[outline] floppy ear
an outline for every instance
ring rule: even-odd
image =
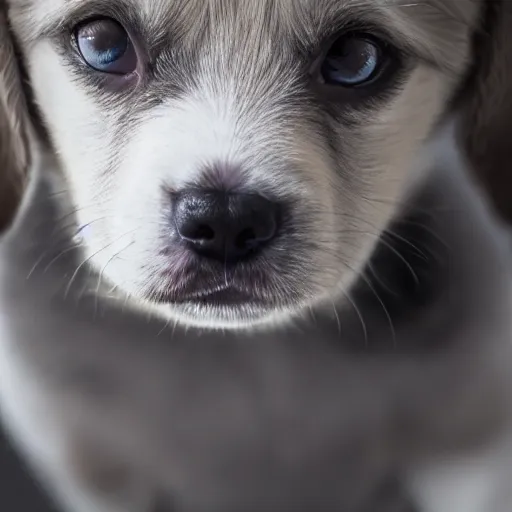
[[[472,75],[463,93],[460,130],[461,142],[470,164],[478,180],[488,192],[497,212],[505,221],[512,224],[512,0],[482,0],[482,11],[480,27],[475,37],[474,50],[474,65]]]
[[[27,133],[28,123],[28,113],[23,91],[21,76],[14,44],[11,35],[7,15],[7,8],[4,0],[0,0],[0,234],[7,228],[13,219],[19,205],[25,185],[28,172],[30,156]]]

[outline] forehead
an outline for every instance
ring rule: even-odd
[[[380,18],[383,23],[407,23],[420,28],[432,28],[437,23],[444,25],[472,24],[479,4],[484,0],[300,0],[6,0],[14,9],[18,8],[34,19],[59,17],[72,10],[103,4],[122,4],[138,12],[145,17],[173,21],[178,19],[187,24],[197,23],[205,16],[216,17],[220,20],[233,16],[253,19],[256,24],[262,19],[274,19],[283,23],[321,23],[348,15]]]
[[[106,6],[111,10],[119,8],[131,15],[135,15],[154,32],[163,37],[170,33],[171,37],[188,39],[193,45],[195,37],[207,35],[219,38],[220,34],[228,35],[232,42],[249,35],[253,45],[258,43],[258,36],[273,35],[284,40],[288,35],[309,45],[325,35],[342,29],[346,24],[379,27],[409,43],[432,61],[449,66],[449,58],[454,59],[467,44],[467,36],[477,23],[479,8],[483,0],[238,0],[7,0],[17,26],[31,39],[35,39],[53,24],[53,28],[66,22],[67,17],[78,12],[85,16],[102,14]]]

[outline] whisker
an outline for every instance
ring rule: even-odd
[[[342,334],[341,322],[335,303],[333,299],[331,299],[332,304],[334,313],[337,322],[338,330],[338,334],[340,338]]]
[[[98,299],[103,278],[105,272],[110,263],[111,263],[123,252],[134,244],[132,240],[124,247],[109,258],[98,274],[96,287],[95,294],[95,316],[96,316],[98,304]]]
[[[80,247],[82,246],[78,245],[73,245],[63,250],[50,261],[43,271],[43,273],[47,273],[51,266],[57,262],[60,258],[71,252],[76,250]]]
[[[67,298],[71,290],[72,285],[75,280],[79,274],[80,270],[95,257],[103,251],[107,249],[116,243],[125,236],[126,236],[138,230],[134,229],[123,234],[114,240],[92,254],[80,263],[72,275],[70,280],[67,286],[64,294],[64,298]]]
[[[397,349],[397,341],[396,332],[392,318],[384,302],[378,293],[375,289],[371,282],[366,276],[364,272],[361,272],[361,278],[365,282],[376,298],[383,310],[390,328],[394,348]]]
[[[368,336],[368,332],[366,324],[362,313],[355,301],[350,295],[350,293],[345,291],[346,290],[341,290],[342,293],[351,305],[359,319],[362,329],[364,337],[365,343],[365,347],[368,348],[369,339]]]

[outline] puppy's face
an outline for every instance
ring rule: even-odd
[[[396,209],[407,175],[467,68],[471,35],[478,13],[479,0],[178,0],[9,0],[11,21],[26,58],[35,95],[70,187],[87,256],[100,273],[119,289],[190,323],[230,326],[285,318],[312,304],[337,297],[359,271]]]

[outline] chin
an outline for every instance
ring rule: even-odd
[[[233,330],[262,329],[285,325],[295,317],[299,309],[291,304],[279,304],[274,301],[268,301],[258,298],[228,288],[224,288],[210,293],[202,294],[177,300],[161,299],[157,301],[145,301],[148,307],[169,322],[189,328],[194,328],[214,330]]]
[[[248,303],[236,305],[197,303],[191,302],[180,306],[172,305],[165,306],[159,305],[158,310],[166,316],[170,317],[177,323],[187,327],[193,327],[202,329],[217,330],[243,330],[269,327],[281,324],[290,319],[291,315],[261,306]]]

